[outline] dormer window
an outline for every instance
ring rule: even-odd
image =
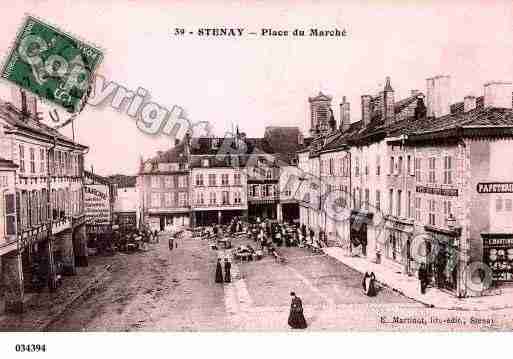
[[[202,167],[209,167],[209,160],[207,159],[203,159],[202,162]]]

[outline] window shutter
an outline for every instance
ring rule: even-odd
[[[6,230],[6,234],[9,235],[15,235],[16,233],[16,208],[15,195],[13,194],[5,194],[4,199],[5,197],[5,212]]]

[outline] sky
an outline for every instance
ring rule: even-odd
[[[360,95],[375,94],[383,87],[386,76],[390,76],[396,100],[407,97],[412,89],[426,90],[426,78],[441,74],[451,76],[452,102],[461,101],[466,94],[482,95],[484,83],[497,80],[513,81],[513,2],[494,0],[470,1],[218,1],[102,1],[98,0],[48,1],[18,1],[1,3],[0,53],[3,61],[27,12],[104,50],[105,56],[96,73],[131,90],[142,87],[148,90],[152,101],[170,109],[175,105],[182,107],[192,122],[208,120],[219,137],[236,125],[250,137],[262,136],[266,126],[299,126],[307,135],[309,120],[308,97],[322,92],[333,96],[333,108],[337,121],[342,95],[350,102],[352,122],[360,119]],[[163,135],[153,136],[142,133],[124,109],[117,111],[107,106],[99,108],[87,106],[75,123],[76,139],[91,148],[86,157],[86,166],[103,175],[118,173],[136,174],[141,156],[146,159],[172,146],[171,138]],[[200,27],[241,27],[257,32],[264,28],[289,31],[297,28],[346,29],[348,36],[336,38],[251,37],[235,38],[205,38],[189,35],[182,37],[173,35],[174,27],[194,30]],[[0,98],[10,100],[11,88],[4,82],[0,84]],[[62,131],[70,136],[70,128]]]

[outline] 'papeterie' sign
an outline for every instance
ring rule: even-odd
[[[477,186],[477,192],[482,194],[501,193],[513,193],[513,182],[491,182],[487,183],[478,183]]]

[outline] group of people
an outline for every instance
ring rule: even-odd
[[[224,258],[224,277],[223,275],[223,271],[221,262],[221,258],[218,258],[216,267],[215,280],[216,283],[227,283],[231,282],[231,263],[228,258]]]

